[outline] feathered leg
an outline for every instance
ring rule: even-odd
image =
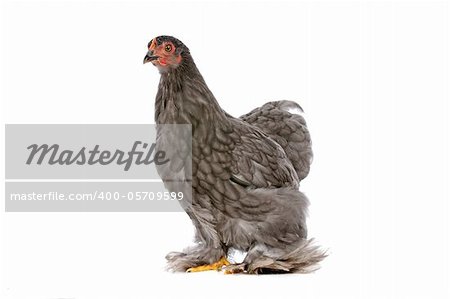
[[[272,248],[262,245],[255,246],[248,254],[245,261],[247,264],[247,273],[308,273],[313,272],[319,268],[318,263],[324,259],[328,255],[317,246],[313,244],[313,240],[303,239],[283,250],[276,248]]]
[[[218,269],[225,265],[226,265],[223,259],[226,255],[225,251],[221,248],[215,248],[207,247],[202,244],[199,244],[194,246],[186,248],[181,252],[172,252],[167,255],[166,258],[168,262],[168,269],[177,272],[195,272]],[[204,267],[202,268],[195,269],[198,267]],[[222,264],[218,265],[220,261]]]
[[[281,188],[277,190],[252,191],[248,193],[247,201],[252,196],[257,196],[261,202],[266,202],[265,198],[270,197],[268,212],[262,221],[256,222],[252,222],[253,226],[247,224],[245,234],[241,232],[241,236],[249,235],[254,236],[254,240],[247,250],[247,254],[243,262],[238,265],[232,265],[226,268],[226,273],[244,272],[252,274],[263,273],[305,273],[312,272],[318,269],[318,263],[326,257],[326,253],[313,243],[312,239],[308,240],[307,235],[306,220],[308,201],[305,195],[296,189],[290,188]]]
[[[272,274],[295,273],[309,273],[313,272],[319,268],[318,263],[324,259],[327,255],[326,252],[322,251],[319,247],[313,244],[313,239],[309,240],[301,240],[294,246],[282,250],[261,244],[253,246],[247,254],[243,262],[236,265],[231,265],[225,268],[225,274],[241,273],[256,274]]]
[[[225,248],[220,241],[214,226],[213,218],[210,211],[196,206],[195,211],[188,209],[186,211],[190,217],[196,229],[196,245],[187,248],[180,252],[172,252],[167,255],[166,258],[168,262],[168,269],[177,272],[198,272],[212,270],[219,270],[224,266],[228,266],[229,262],[226,260],[227,252]]]

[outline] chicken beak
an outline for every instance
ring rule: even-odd
[[[159,58],[160,57],[152,54],[154,54],[152,50],[148,51],[145,57],[144,56],[143,64],[150,62]]]

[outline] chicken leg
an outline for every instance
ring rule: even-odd
[[[229,266],[230,264],[230,262],[225,258],[227,257],[223,257],[215,263],[203,265],[195,267],[190,268],[185,271],[188,272],[200,272],[214,270],[218,271],[222,269],[223,266]]]

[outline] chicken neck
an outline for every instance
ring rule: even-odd
[[[206,128],[210,131],[218,126],[225,127],[229,126],[229,120],[226,114],[219,105],[203,78],[191,57],[188,53],[183,59],[183,63],[177,67],[163,74],[162,72],[155,104],[155,119],[157,124],[191,124],[193,132],[202,128]]]

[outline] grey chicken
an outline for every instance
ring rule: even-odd
[[[298,189],[301,180],[307,176],[312,158],[311,141],[304,118],[297,114],[289,113],[290,109],[301,108],[296,103],[288,101],[270,102],[239,118],[232,117],[221,108],[196,66],[188,48],[179,40],[170,36],[159,36],[149,42],[144,64],[150,62],[157,67],[161,75],[155,105],[155,118],[158,134],[156,145],[169,151],[170,161],[167,166],[159,166],[158,171],[169,191],[187,191],[174,181],[189,181],[192,185],[191,202],[181,204],[196,228],[195,245],[178,252],[167,254],[168,266],[170,270],[192,272],[225,268],[227,273],[284,273],[313,271],[326,254],[307,238],[306,220],[308,200]],[[190,124],[192,132],[192,143],[188,146],[183,142],[184,138],[163,131],[163,124]],[[242,263],[230,265],[226,258],[231,248],[247,252]]]

